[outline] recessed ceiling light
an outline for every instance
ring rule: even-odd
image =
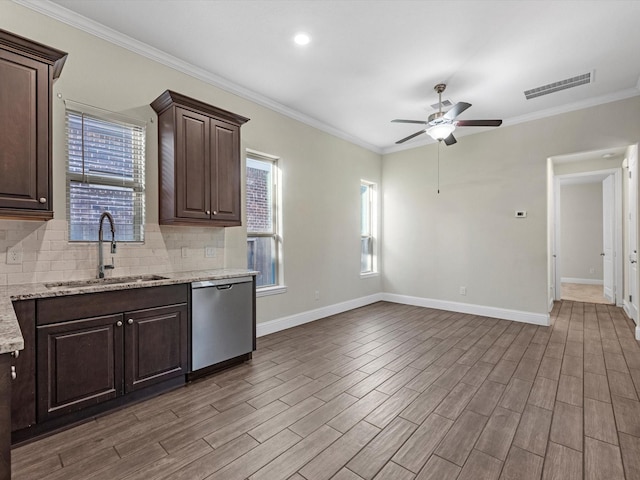
[[[294,40],[295,43],[302,46],[309,44],[311,40],[310,36],[307,34],[302,32],[295,35]]]

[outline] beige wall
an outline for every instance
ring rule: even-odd
[[[148,104],[168,87],[252,119],[242,129],[242,146],[280,157],[283,179],[285,279],[288,293],[258,299],[258,320],[263,321],[286,317],[383,292],[544,314],[548,309],[547,159],[552,156],[634,144],[640,135],[640,97],[466,136],[453,146],[441,148],[441,194],[436,193],[436,144],[381,156],[66,25],[11,2],[0,2],[1,27],[71,53],[54,91],[66,98],[150,121],[156,117]],[[163,269],[190,269],[192,264],[205,265],[203,246],[214,242],[221,254],[210,265],[244,267],[246,235],[244,228],[211,229],[207,234],[188,228],[157,227],[157,153],[155,124],[149,122],[147,142],[147,221],[150,231],[157,231],[152,241],[131,254],[132,259],[157,255]],[[65,240],[64,159],[64,100],[54,98],[54,221],[34,227],[10,222],[0,223],[0,284],[13,282],[16,267],[5,265],[4,248],[23,241],[35,261],[34,269],[51,271],[58,258],[82,256],[91,265],[96,246],[72,247]],[[380,183],[383,205],[382,275],[364,279],[359,277],[359,179]],[[45,276],[66,277],[80,274],[66,265],[56,273],[28,274],[30,282]],[[130,274],[156,267],[148,259],[128,268]],[[182,261],[176,254],[185,243],[196,260]],[[514,210],[528,210],[527,219],[515,219]],[[46,253],[45,247],[55,246],[62,252]],[[460,285],[468,288],[466,297],[458,294]],[[314,300],[315,291],[320,291],[320,300]]]
[[[548,183],[547,160],[551,156],[630,145],[637,142],[640,135],[640,96],[629,99],[511,126],[504,126],[485,133],[466,136],[450,147],[441,146],[441,195],[436,194],[436,169],[437,145],[431,145],[386,155],[383,162],[385,231],[384,266],[384,292],[544,314],[548,311],[547,188]],[[515,219],[514,210],[528,210],[527,219]],[[459,295],[459,286],[467,286],[467,296]]]
[[[601,255],[603,243],[603,197],[602,182],[571,185],[562,185],[560,191],[561,201],[560,205],[561,265],[561,278],[581,279],[587,283],[591,281],[603,281],[603,263]]]
[[[381,156],[210,85],[204,82],[11,2],[3,1],[0,5],[1,28],[68,52],[69,56],[61,76],[55,83],[54,94],[62,94],[53,101],[53,167],[55,220],[47,223],[0,221],[0,284],[57,279],[93,277],[92,263],[97,264],[95,245],[72,245],[66,242],[64,98],[84,103],[147,121],[147,229],[151,232],[145,245],[134,247],[130,258],[157,257],[156,265],[149,259],[136,265],[123,254],[117,253],[114,275],[146,273],[151,270],[187,270],[200,267],[246,267],[246,233],[244,227],[203,229],[158,226],[157,153],[156,117],[149,104],[167,88],[251,118],[242,129],[242,149],[250,148],[280,157],[283,181],[285,280],[288,293],[258,299],[258,321],[270,320],[378,293],[381,289],[381,277],[359,279],[359,183],[362,178],[381,183]],[[6,266],[6,248],[20,244],[34,264],[28,264],[34,271],[25,273],[24,266]],[[204,245],[219,246],[217,259],[204,259]],[[73,261],[83,258],[82,270],[74,269],[72,264],[54,264],[62,270],[52,270],[52,262]],[[178,256],[182,245],[190,248],[189,262]],[[51,249],[50,235],[55,238],[56,251]],[[314,300],[315,291],[320,291],[320,300]]]

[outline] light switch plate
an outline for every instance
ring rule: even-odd
[[[205,257],[210,258],[215,258],[216,254],[215,249],[215,247],[211,246],[205,246]]]

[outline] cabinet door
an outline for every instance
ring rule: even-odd
[[[9,354],[1,354],[0,357],[0,479],[11,479],[11,432],[10,428],[11,420],[11,397],[12,383],[10,375],[12,360]]]
[[[239,225],[241,220],[240,211],[240,197],[241,171],[239,145],[239,127],[211,119],[211,169],[212,219],[223,221],[235,222]]]
[[[126,393],[140,389],[187,373],[189,357],[188,322],[188,311],[187,304],[180,304],[164,307],[160,307],[141,310],[126,313],[125,346],[125,387]]]
[[[19,352],[19,357],[13,359],[17,377],[13,382],[12,399],[11,430],[13,431],[28,427],[36,422],[36,373],[35,344],[36,340],[35,329],[35,300],[26,300],[13,303],[14,308],[24,340],[24,349]]]
[[[49,70],[47,65],[7,51],[0,50],[0,209],[52,210],[49,192]]]
[[[206,220],[210,219],[211,204],[210,200],[211,196],[209,178],[210,174],[209,117],[181,108],[176,108],[176,175],[175,180],[176,200],[176,216],[182,218],[202,219]]]
[[[123,390],[123,315],[119,314],[84,319],[53,324],[37,327],[38,353],[37,375],[38,391],[38,422],[85,408],[113,398],[121,394]]]

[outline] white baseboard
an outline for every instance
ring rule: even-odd
[[[323,318],[341,313],[371,304],[382,300],[382,294],[376,294],[347,301],[332,305],[273,320],[258,323],[256,326],[256,335],[259,337],[297,326]]]
[[[627,316],[636,324],[634,331],[635,331],[635,338],[636,340],[640,340],[640,326],[637,321],[633,318],[632,313],[629,302],[625,300],[624,299],[622,307]]]
[[[562,277],[561,280],[562,283],[587,284],[585,285],[604,285],[604,284],[603,280],[595,279],[576,278],[568,277]]]
[[[550,325],[550,318],[548,314],[543,314],[478,305],[416,297],[385,293],[382,296],[382,300],[392,302],[456,312],[510,320],[538,325],[546,326]]]
[[[503,319],[545,326],[550,324],[549,315],[470,304],[385,293],[380,293],[312,310],[273,320],[258,323],[256,327],[256,333],[259,337],[280,331],[371,304],[380,301],[384,301],[424,307]]]

